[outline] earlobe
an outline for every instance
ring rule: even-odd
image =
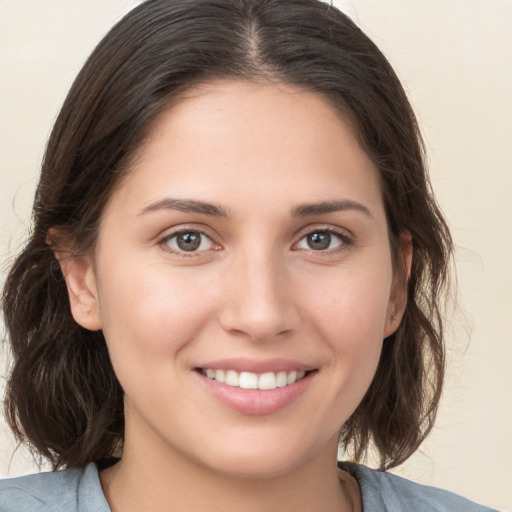
[[[78,256],[73,255],[70,251],[57,246],[53,243],[51,243],[55,256],[59,262],[66,283],[72,315],[76,322],[83,327],[89,330],[95,331],[102,328],[102,323],[98,300],[96,280],[94,272],[93,261],[91,255]]]
[[[395,267],[391,293],[387,311],[387,316],[385,324],[384,338],[390,336],[398,329],[407,305],[407,287],[411,271],[413,252],[413,246],[412,235],[407,231],[400,233],[397,260]]]

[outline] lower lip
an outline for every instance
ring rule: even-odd
[[[308,373],[300,380],[290,385],[270,390],[265,390],[245,389],[238,387],[229,386],[223,383],[210,379],[198,372],[196,372],[205,388],[216,398],[222,403],[228,407],[242,414],[256,416],[273,414],[289,406],[301,396],[306,390],[317,372],[313,371]]]

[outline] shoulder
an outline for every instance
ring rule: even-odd
[[[35,474],[16,478],[0,480],[0,512],[19,512],[23,511],[40,512],[109,512],[110,510],[102,492],[97,469],[93,463],[85,468]]]
[[[393,474],[370,469],[364,466],[350,463],[341,463],[340,468],[352,474],[359,482],[362,494],[364,512],[408,512],[412,510],[416,512],[498,512],[495,510],[472,502],[458,495],[442,489],[418,484]]]

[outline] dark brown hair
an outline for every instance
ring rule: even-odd
[[[77,77],[58,116],[47,146],[33,210],[33,228],[27,244],[12,266],[3,291],[2,304],[14,360],[4,406],[13,433],[57,468],[82,466],[112,455],[122,445],[124,425],[123,392],[112,368],[102,332],[91,332],[79,326],[71,316],[65,282],[47,237],[52,227],[67,235],[77,253],[93,248],[103,207],[122,176],[129,172],[129,161],[155,118],[179,94],[198,83],[220,78],[281,81],[322,93],[352,122],[362,146],[380,172],[392,250],[396,259],[399,234],[407,230],[413,238],[413,256],[406,310],[399,329],[386,340],[375,377],[361,404],[341,429],[341,442],[360,460],[374,443],[383,469],[398,465],[414,452],[432,427],[440,396],[444,366],[444,353],[439,300],[444,287],[451,251],[450,235],[431,192],[423,156],[423,147],[414,114],[397,77],[381,52],[348,17],[332,6],[317,0],[148,0],[133,10],[100,42]]]

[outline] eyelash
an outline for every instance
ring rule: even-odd
[[[309,229],[305,232],[301,233],[300,240],[293,245],[295,246],[308,236],[315,234],[327,234],[337,236],[340,240],[340,245],[332,249],[320,250],[309,249],[310,252],[321,257],[327,257],[335,255],[348,249],[353,243],[353,238],[344,231],[329,227]]]
[[[213,250],[218,250],[220,247],[220,245],[213,241],[212,237],[208,236],[205,232],[200,229],[196,228],[192,228],[188,229],[184,228],[166,235],[159,241],[159,245],[166,251],[172,254],[177,255],[184,258],[197,257],[208,250],[194,251],[177,250],[170,247],[169,242],[173,239],[186,234],[198,234],[201,238],[200,244],[204,243],[204,238],[210,241],[213,246],[217,247]]]
[[[321,250],[308,249],[312,253],[324,257],[331,256],[348,249],[353,243],[353,239],[343,231],[328,227],[311,229],[302,232],[298,241],[293,244],[295,248],[302,240],[311,235],[316,234],[326,234],[333,235],[339,238],[340,242],[339,246],[333,249]],[[176,250],[170,247],[169,242],[173,239],[181,235],[188,234],[196,234],[209,240],[215,247],[214,251],[218,250],[222,247],[203,231],[200,229],[189,228],[191,229],[181,229],[166,235],[159,241],[159,245],[166,251],[184,258],[197,257],[210,249],[195,251]],[[203,239],[200,244],[205,240]]]

